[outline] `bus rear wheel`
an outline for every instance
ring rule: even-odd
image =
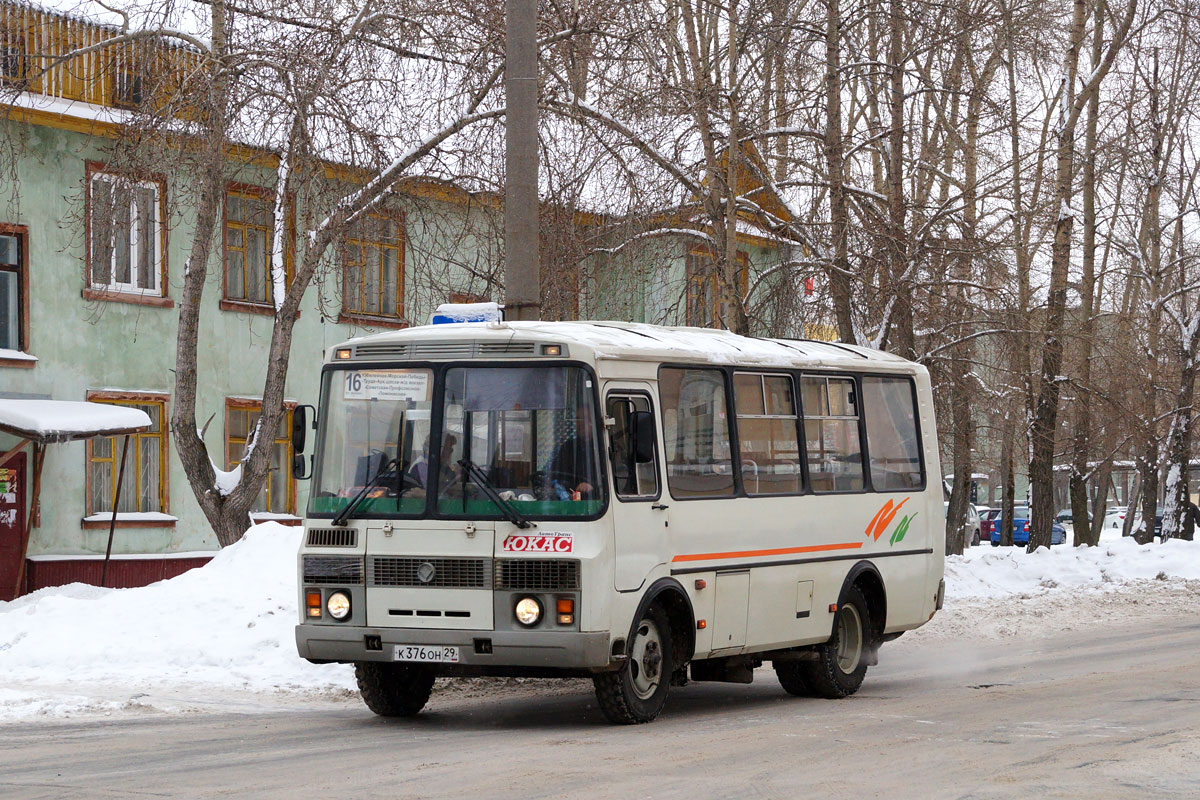
[[[413,664],[381,662],[356,662],[355,667],[355,676],[363,701],[371,711],[380,716],[395,717],[411,716],[421,712],[430,697],[435,678],[428,669]]]
[[[805,684],[818,696],[833,699],[846,697],[856,692],[863,682],[867,668],[867,655],[871,647],[871,623],[867,602],[859,589],[853,586],[848,589],[845,599],[839,606],[831,640],[816,648],[817,660],[797,663]]]
[[[595,691],[601,711],[609,721],[618,724],[638,724],[652,721],[659,715],[666,702],[674,666],[670,627],[666,613],[657,606],[650,606],[636,626],[627,646],[628,657],[619,670],[594,676]]]

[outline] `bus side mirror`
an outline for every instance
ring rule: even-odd
[[[654,460],[656,432],[652,413],[646,411],[633,411],[630,416],[630,425],[633,432],[635,463],[648,463]]]
[[[315,429],[315,409],[309,405],[297,405],[292,412],[292,423],[291,440],[293,452],[293,456],[291,468],[293,477],[302,480],[312,476],[303,454],[306,444],[307,432],[309,425],[309,411],[313,412],[313,425]]]

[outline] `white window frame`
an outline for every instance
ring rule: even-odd
[[[92,217],[97,206],[94,201],[96,184],[101,181],[114,184],[125,183],[133,189],[146,188],[154,191],[154,210],[153,223],[155,230],[153,238],[153,286],[141,287],[136,284],[137,267],[141,254],[139,249],[141,245],[138,210],[138,196],[136,191],[130,191],[131,207],[129,236],[130,246],[130,276],[134,283],[123,283],[116,280],[117,266],[117,248],[112,248],[109,266],[110,283],[101,283],[94,279],[94,240],[88,242],[88,275],[90,287],[97,290],[139,295],[162,296],[163,232],[161,186],[157,181],[132,179],[119,173],[100,170],[91,173],[88,186],[89,198],[88,211],[89,239],[95,236],[95,221]]]

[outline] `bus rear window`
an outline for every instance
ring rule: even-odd
[[[864,377],[862,381],[864,409],[872,484],[876,491],[903,491],[920,489],[924,485],[911,382],[905,378]]]

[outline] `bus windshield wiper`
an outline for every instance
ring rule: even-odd
[[[537,526],[522,516],[511,503],[501,497],[482,470],[470,460],[464,459],[457,462],[464,471],[464,478],[468,475],[474,478],[488,498],[503,510],[506,518],[520,529],[525,529]]]
[[[332,521],[331,525],[339,527],[344,526],[352,511],[365,497],[369,490],[378,486],[390,468],[394,468],[399,472],[400,463],[399,459],[392,459],[382,465],[379,470]]]

